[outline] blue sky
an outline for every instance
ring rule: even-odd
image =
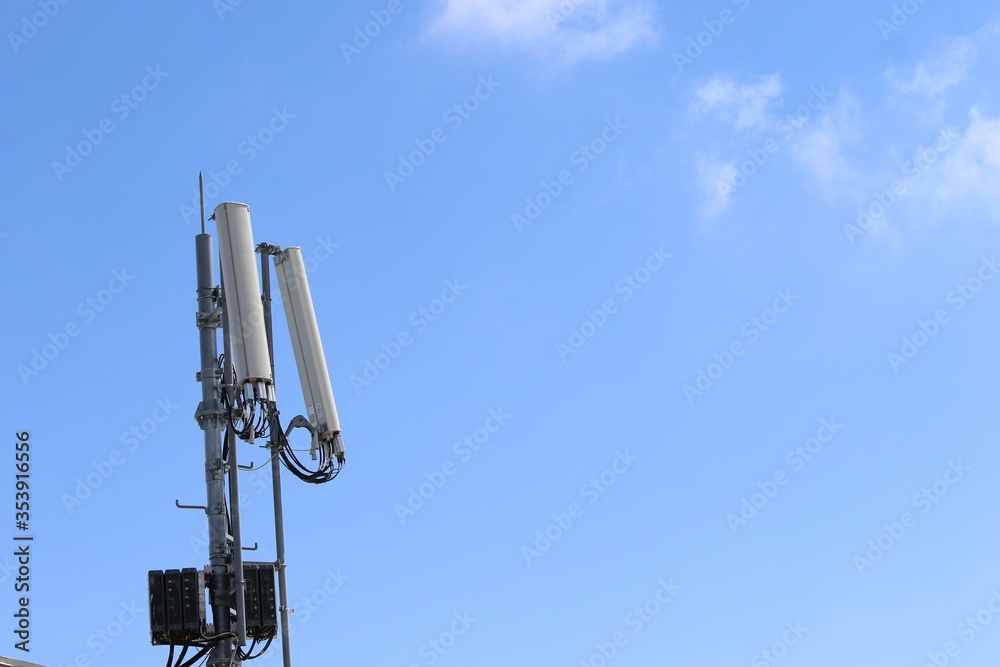
[[[14,558],[0,559],[0,606],[8,623],[0,650],[50,667],[165,663],[166,650],[148,645],[146,571],[205,565],[204,514],[172,506],[204,502],[202,436],[192,416],[199,399],[194,262],[197,174],[205,171],[209,211],[224,200],[249,203],[256,241],[303,248],[349,457],[342,476],[319,488],[284,477],[294,661],[300,665],[752,665],[988,665],[1000,650],[1000,546],[996,401],[1000,195],[1000,14],[992,3],[729,1],[681,4],[634,0],[382,0],[360,3],[177,2],[162,6],[18,0],[1,10],[6,39],[1,240],[8,274],[3,422],[10,448],[5,487],[14,538],[14,434],[31,431],[31,653],[13,648]],[[244,472],[244,533],[261,561],[274,558],[267,478]],[[279,313],[276,382],[283,416],[305,411]],[[261,449],[241,444],[240,460],[262,464]],[[277,646],[257,664],[280,664]]]

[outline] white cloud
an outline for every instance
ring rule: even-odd
[[[696,153],[698,180],[705,196],[701,212],[707,218],[713,218],[728,209],[735,193],[741,189],[773,156],[774,149],[764,148],[773,145],[779,120],[773,109],[778,104],[783,88],[780,75],[775,74],[745,83],[728,76],[716,76],[699,84],[695,89],[689,111],[696,123],[708,119],[732,127],[723,134],[713,127],[700,150]]]
[[[927,96],[934,96],[963,81],[966,77],[969,69],[977,54],[977,49],[970,37],[953,39],[945,50],[934,58],[920,62],[915,66],[901,74],[897,73],[896,66],[891,66],[884,75],[890,80],[893,91],[897,93],[915,93]]]
[[[946,220],[952,223],[1000,220],[1000,114],[991,102],[1000,41],[1000,21],[995,21],[969,35],[939,40],[926,56],[908,67],[891,68],[883,73],[891,86],[882,97],[861,102],[846,89],[831,91],[816,85],[797,109],[784,105],[781,74],[741,80],[721,74],[696,84],[688,112],[694,126],[707,120],[713,123],[704,133],[689,132],[700,144],[694,152],[697,184],[703,192],[702,213],[709,219],[729,209],[745,184],[771,168],[767,165],[787,158],[800,168],[800,175],[831,203],[849,201],[858,221],[855,232],[880,243],[901,247],[909,233]],[[969,110],[955,128],[955,111]]]
[[[829,201],[847,192],[858,182],[860,175],[849,163],[844,153],[844,145],[857,138],[858,128],[859,105],[853,95],[846,91],[840,91],[835,106],[821,113],[806,126],[802,133],[794,137],[790,145],[790,153],[795,161],[806,170],[815,183]]]
[[[763,127],[769,120],[768,111],[783,90],[779,74],[773,74],[762,78],[756,83],[742,84],[729,77],[714,77],[700,85],[696,90],[693,111],[700,116],[713,115],[717,118],[726,122],[732,122],[736,131]]]
[[[932,54],[912,67],[905,69],[901,72],[894,66],[889,66],[884,75],[889,81],[893,91],[898,94],[914,93],[926,96],[938,96],[966,79],[970,69],[983,52],[993,46],[1000,31],[1000,22],[994,22],[969,35],[944,38],[936,44]]]
[[[732,188],[727,186],[737,175],[736,162],[716,161],[700,156],[698,166],[698,172],[706,198],[702,212],[706,217],[711,218],[721,213],[728,208],[731,200]]]
[[[906,235],[919,232],[947,220],[951,224],[974,224],[986,221],[1000,221],[1000,118],[986,118],[978,108],[969,111],[969,124],[963,131],[951,126],[941,129],[931,141],[926,141],[914,151],[895,172],[868,179],[863,201],[859,198],[857,235],[863,230],[873,240],[899,246]]]
[[[948,208],[957,207],[975,214],[987,214],[994,219],[1000,219],[1000,118],[985,118],[977,107],[969,111],[970,123],[964,134],[960,136],[956,144],[944,153],[942,161],[929,183],[929,196],[939,204]]]
[[[654,43],[658,34],[654,22],[655,4],[650,0],[443,0],[441,12],[433,21],[428,30],[429,36],[441,40],[458,41],[465,45],[498,43],[504,47],[525,50],[545,56],[554,56],[568,63],[590,57],[611,57],[637,46]]]

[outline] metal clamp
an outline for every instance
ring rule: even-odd
[[[221,326],[222,322],[221,314],[222,310],[221,306],[217,306],[209,313],[196,312],[196,326],[199,328],[208,327],[217,328]]]
[[[278,246],[273,245],[262,242],[255,247],[256,252],[263,254],[272,255],[272,256],[277,255],[282,252],[282,249]]]
[[[224,417],[227,413],[221,409],[206,409],[204,406],[204,402],[199,402],[198,408],[194,414],[194,419],[200,423],[204,419],[210,417]]]

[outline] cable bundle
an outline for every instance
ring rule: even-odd
[[[278,452],[285,467],[300,479],[309,483],[320,484],[331,481],[339,474],[343,467],[344,459],[332,455],[329,443],[321,443],[318,449],[316,470],[312,470],[300,461],[288,440],[286,433],[281,427],[278,411],[273,409],[271,416],[272,422],[270,428],[272,449],[276,443]]]
[[[270,385],[261,386],[252,384],[238,385],[235,373],[230,375],[230,382],[222,386],[222,401],[228,422],[237,437],[245,441],[252,441],[258,438],[267,438],[270,434],[269,429],[270,423],[268,416],[273,406],[273,390]],[[219,355],[219,368],[225,378],[225,356]]]

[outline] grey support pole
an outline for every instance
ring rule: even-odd
[[[208,663],[209,667],[234,667],[241,664],[233,654],[233,635],[231,630],[230,609],[232,598],[229,567],[230,559],[226,510],[226,482],[221,450],[221,435],[226,421],[220,398],[220,382],[217,359],[217,328],[221,325],[216,305],[216,296],[213,271],[212,237],[205,233],[196,236],[196,246],[198,309],[197,325],[199,329],[202,395],[202,401],[195,416],[204,432],[205,468],[209,538],[209,565],[208,580],[215,636]]]
[[[291,657],[289,619],[282,498],[281,493],[279,450],[280,446],[276,436],[272,432],[271,439],[271,468],[275,525],[276,565],[279,588],[279,614],[283,661],[283,667],[291,667]],[[274,377],[274,356],[271,308],[269,257],[272,250],[278,249],[262,243],[258,248],[261,255],[261,265],[263,292],[263,306],[265,327],[273,377]]]
[[[291,667],[291,657],[288,598],[285,553],[282,498],[280,477],[281,467],[278,457],[278,445],[274,444],[272,451],[271,465],[275,522],[276,554],[276,567],[279,583],[279,593],[280,627],[282,643],[283,667]]]

